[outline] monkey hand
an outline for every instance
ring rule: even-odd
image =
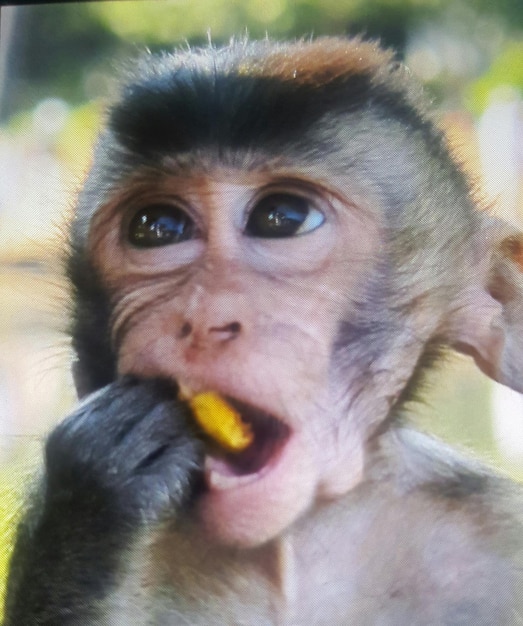
[[[88,520],[96,512],[96,519],[101,520],[103,516],[124,523],[126,527],[169,519],[190,499],[202,462],[202,444],[193,434],[194,427],[186,406],[176,398],[172,388],[166,381],[140,381],[129,377],[112,384],[91,396],[69,417],[52,432],[46,445],[46,492],[48,497],[60,500],[66,508],[60,507],[63,513],[73,507],[77,512],[82,511]]]
[[[193,426],[186,405],[175,399],[172,387],[164,381],[140,381],[125,377],[89,397],[51,433],[46,446],[46,471],[41,489],[20,525],[12,556],[6,598],[5,625],[40,624],[44,626],[105,623],[101,610],[101,595],[108,593],[118,581],[119,563],[136,536],[135,531],[147,525],[172,519],[189,501],[201,464],[201,444],[192,433]]]

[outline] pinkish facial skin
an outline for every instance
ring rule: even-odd
[[[306,185],[297,176],[290,180],[288,171],[268,168],[263,173],[249,174],[232,171],[215,171],[212,176],[168,177],[154,189],[163,198],[182,196],[202,236],[173,246],[137,251],[114,235],[120,230],[118,207],[111,225],[104,211],[102,231],[95,218],[91,232],[103,278],[112,286],[114,317],[113,337],[119,333],[118,373],[171,379],[195,392],[209,389],[254,406],[281,420],[290,430],[285,443],[260,471],[234,480],[224,463],[217,463],[209,453],[206,462],[207,491],[198,504],[199,518],[208,533],[223,542],[253,547],[278,535],[318,501],[342,495],[361,479],[363,433],[347,423],[347,403],[337,390],[332,368],[333,345],[343,311],[358,292],[375,247],[377,223],[366,207],[342,202],[328,183],[318,180],[312,193],[310,179]],[[248,238],[243,233],[246,209],[259,189],[271,185],[282,191],[305,194],[324,217],[322,227],[284,241]],[[225,331],[232,324],[240,326],[238,334]]]

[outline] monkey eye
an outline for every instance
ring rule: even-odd
[[[140,210],[136,213],[129,223],[127,236],[130,243],[135,246],[143,248],[158,247],[182,242],[195,237],[196,229],[193,220],[180,208],[166,204],[154,204]]]
[[[248,236],[262,238],[286,238],[312,231],[324,223],[325,217],[319,210],[311,206],[306,198],[291,194],[278,193],[266,196],[257,203],[250,214],[245,231]]]

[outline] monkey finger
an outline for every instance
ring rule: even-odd
[[[176,458],[177,453],[181,461],[188,459],[196,462],[201,454],[203,445],[194,435],[194,428],[189,420],[187,408],[183,404],[172,401],[158,404],[135,424],[133,428],[128,430],[117,446],[113,447],[107,459],[110,473],[116,476],[127,476],[154,473],[157,465],[162,462],[163,457],[168,456]]]

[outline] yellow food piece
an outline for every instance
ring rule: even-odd
[[[249,425],[243,422],[239,413],[233,408],[215,392],[202,392],[189,399],[189,405],[193,412],[196,420],[204,431],[208,435],[224,448],[232,452],[239,452],[247,448],[253,440],[254,436]]]

